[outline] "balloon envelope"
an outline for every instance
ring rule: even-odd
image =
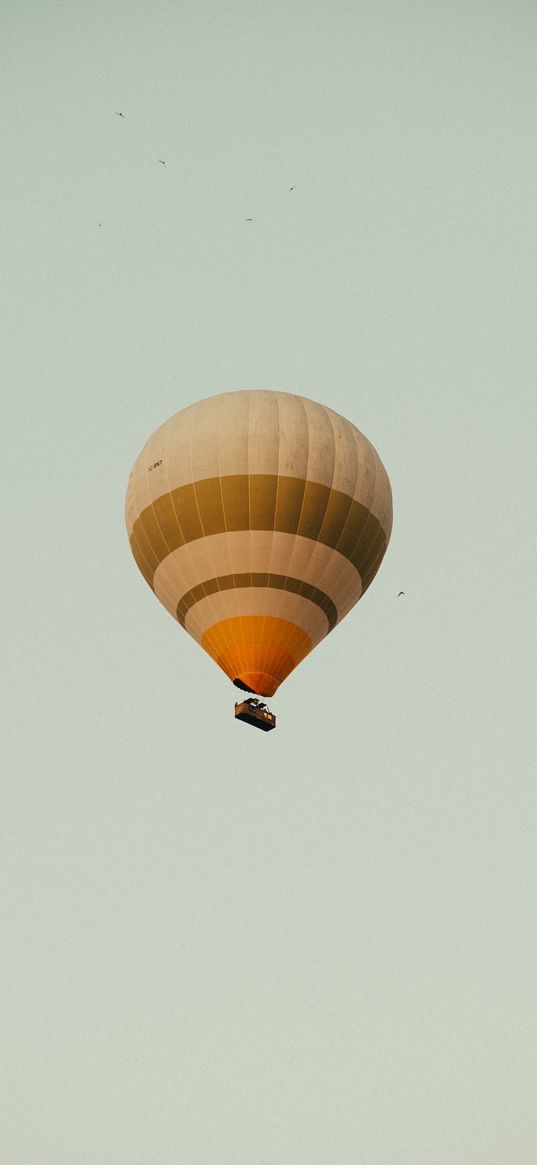
[[[236,685],[268,697],[307,654],[343,618],[372,582],[386,550],[392,526],[392,499],[388,476],[372,444],[348,421],[322,404],[298,396],[265,390],[239,390],[203,400],[172,416],[148,441],[131,470],[126,501],[126,521],[133,555],[142,574],[171,615],[196,639]]]

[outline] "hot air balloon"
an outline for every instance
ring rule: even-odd
[[[266,390],[241,390],[221,394],[188,406],[165,422],[147,442],[131,470],[126,499],[126,521],[132,552],[139,569],[161,603],[215,661],[237,687],[258,696],[271,697],[285,678],[354,606],[371,583],[385,554],[392,526],[392,499],[389,478],[373,446],[354,425],[324,405],[297,395]],[[274,727],[275,717],[255,698],[236,706],[236,715],[266,729]]]

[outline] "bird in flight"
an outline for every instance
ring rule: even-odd
[[[252,222],[254,221],[253,218],[246,218],[246,220],[244,221]]]
[[[102,227],[102,223],[100,222],[97,223],[97,224],[100,229]]]
[[[296,187],[294,185],[289,188],[289,192],[293,191]]]
[[[166,164],[166,162],[164,160],[160,159],[159,158],[160,165],[161,163],[164,167]]]
[[[119,112],[115,111],[115,115],[119,117],[123,118],[126,116],[121,112]]]
[[[401,591],[399,592],[397,597],[400,597],[401,595],[405,595],[405,592]]]

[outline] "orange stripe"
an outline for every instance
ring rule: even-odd
[[[223,620],[215,624],[204,633],[201,644],[232,681],[239,679],[247,687],[261,695],[272,696],[279,685],[311,650],[313,645],[308,635],[301,628],[290,622],[273,616],[240,616]]]

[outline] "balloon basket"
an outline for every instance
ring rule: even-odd
[[[276,717],[265,705],[254,699],[248,699],[239,703],[235,703],[235,719],[240,720],[264,731],[270,731],[276,727]]]

